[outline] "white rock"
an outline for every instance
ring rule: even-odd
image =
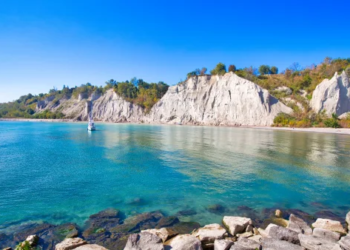
[[[26,240],[30,245],[30,246],[34,246],[38,244],[37,243],[39,239],[40,238],[36,235],[31,235],[27,237]]]
[[[164,250],[164,248],[162,243],[162,239],[155,235],[151,233],[147,232],[142,232],[144,233],[135,234],[131,234],[129,237],[125,247],[124,250]]]
[[[289,87],[285,86],[281,86],[275,89],[274,90],[274,91],[279,92],[284,92],[288,95],[291,95],[292,93],[292,91]]]
[[[158,103],[155,104],[146,120],[149,122],[155,122],[177,124],[192,124],[215,125],[258,125],[267,126],[272,124],[275,117],[279,112],[292,113],[291,109],[280,102],[267,91],[249,80],[244,79],[231,72],[221,76],[203,76],[193,77],[178,85],[169,87],[167,92]]]
[[[341,116],[343,113],[350,112],[350,87],[349,78],[344,71],[341,75],[335,74],[332,79],[328,80],[328,79],[323,80],[316,88],[313,93],[312,99],[310,103],[311,107],[315,112],[319,112],[325,110],[328,115],[335,113]]]
[[[196,237],[201,241],[213,242],[217,239],[223,239],[224,235],[226,232],[226,230],[218,224],[210,224],[196,230],[193,234]]]
[[[294,244],[298,244],[300,243],[299,240],[298,233],[292,230],[273,224],[269,224],[265,231],[271,238],[274,238],[280,240],[284,240],[290,242]]]
[[[299,234],[300,244],[302,246],[309,250],[329,250],[335,247],[336,245],[337,244],[333,241],[330,241],[324,238],[318,237],[313,235],[309,235]]]
[[[346,216],[346,221],[348,225],[348,229],[350,232],[350,212],[348,212]]]
[[[87,244],[73,249],[76,250],[109,250],[99,245],[95,244]]]
[[[87,242],[80,238],[66,238],[65,240],[60,243],[56,244],[55,249],[58,250],[70,250],[86,244],[87,244]]]
[[[140,231],[142,232],[148,232],[153,234],[161,238],[163,242],[164,242],[170,238],[178,234],[174,231],[168,228],[162,228],[160,229],[150,229]]]
[[[342,237],[338,243],[342,249],[346,250],[350,250],[350,235],[348,235],[343,237]]]
[[[233,244],[233,242],[228,240],[221,239],[219,240],[215,240],[214,243],[214,250],[229,250],[230,248]]]
[[[315,228],[319,228],[329,230],[334,232],[338,232],[344,234],[346,234],[346,232],[345,230],[339,221],[337,221],[326,219],[319,219],[321,218],[317,219],[315,223],[314,223],[311,225]]]
[[[175,237],[169,241],[165,243],[166,247],[165,249],[177,250],[202,250],[202,246],[200,240],[193,236],[193,235],[186,234],[184,235],[179,235]]]
[[[262,239],[262,236],[260,235],[255,235],[251,237],[249,237],[249,239],[257,242],[260,243]]]
[[[337,244],[330,250],[344,250],[339,246],[341,245]]]
[[[319,237],[327,239],[330,241],[334,241],[335,242],[339,240],[340,239],[340,235],[339,233],[324,229],[319,228],[315,228],[313,231],[313,235]]]
[[[223,223],[228,230],[231,235],[236,235],[237,233],[241,233],[245,232],[247,226],[252,224],[252,220],[249,218],[244,217],[228,216],[224,216],[223,221]]]
[[[246,238],[241,238],[236,242],[235,242],[233,246],[232,245],[231,250],[253,250],[260,249],[260,243],[257,242]]]
[[[275,239],[269,238],[263,238],[261,243],[262,247],[263,250],[305,250],[305,248],[298,245],[293,244],[289,242]]]
[[[311,235],[312,234],[312,230],[311,227],[309,227],[305,221],[300,218],[297,217],[293,214],[291,214],[289,218],[289,219],[288,223],[287,228],[292,230],[298,233],[302,233],[307,235]]]

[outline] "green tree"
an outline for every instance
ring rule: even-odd
[[[234,65],[229,65],[228,72],[236,72],[236,66]]]
[[[272,66],[270,70],[270,73],[273,74],[278,74],[278,68],[276,66]]]
[[[259,72],[261,75],[270,74],[270,67],[267,65],[261,65],[259,68]]]
[[[216,66],[211,72],[212,75],[224,75],[226,72],[226,68],[225,64],[224,64],[220,62],[220,64],[219,62]]]

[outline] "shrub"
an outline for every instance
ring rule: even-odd
[[[211,72],[212,75],[224,75],[226,72],[226,68],[225,64],[224,64],[220,62],[220,64],[219,62],[216,66]]]

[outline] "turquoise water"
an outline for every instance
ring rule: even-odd
[[[311,214],[317,212],[321,208],[345,216],[350,204],[350,137],[344,135],[309,133],[240,128],[138,125],[120,124],[97,124],[99,131],[87,133],[86,124],[78,123],[0,122],[0,225],[31,220],[42,220],[53,223],[74,222],[82,225],[89,215],[110,207],[117,207],[128,215],[147,211],[160,210],[171,216],[181,210],[194,209],[197,214],[180,219],[196,221],[202,224],[219,221],[223,216],[210,213],[206,208],[213,204],[220,204],[228,209],[225,213],[233,213],[238,206],[248,206],[258,211],[272,207],[301,209]],[[143,202],[137,203],[132,201],[139,198]]]

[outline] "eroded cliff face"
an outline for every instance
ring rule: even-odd
[[[329,115],[336,113],[337,115],[341,115],[347,112],[350,112],[350,85],[349,78],[344,71],[342,74],[335,73],[332,79],[326,79],[321,82],[316,88],[313,93],[312,99],[310,103],[313,110],[318,113],[324,111]]]
[[[111,89],[103,95],[94,94],[89,97],[79,96],[79,98],[64,98],[58,101],[50,100],[43,101],[40,105],[38,104],[37,110],[41,111],[46,109],[61,112],[69,118],[77,120],[87,120],[87,115],[85,109],[85,104],[86,100],[93,100],[93,116],[96,121],[121,122],[136,122],[178,124],[215,125],[228,125],[237,126],[244,125],[267,126],[271,125],[275,116],[280,112],[291,113],[291,109],[280,102],[267,91],[255,84],[232,73],[228,73],[223,76],[203,76],[193,77],[178,85],[170,87],[167,92],[159,102],[154,105],[150,112],[146,114],[144,108],[124,100]]]
[[[228,73],[223,76],[203,76],[193,77],[179,85],[170,87],[167,92],[163,97],[152,109],[149,115],[145,117],[145,121],[150,122],[191,124],[210,125],[231,125],[235,126],[246,125],[256,125],[267,126],[272,124],[275,116],[280,112],[291,113],[291,109],[280,102],[267,91],[252,82],[242,78],[232,73]]]

